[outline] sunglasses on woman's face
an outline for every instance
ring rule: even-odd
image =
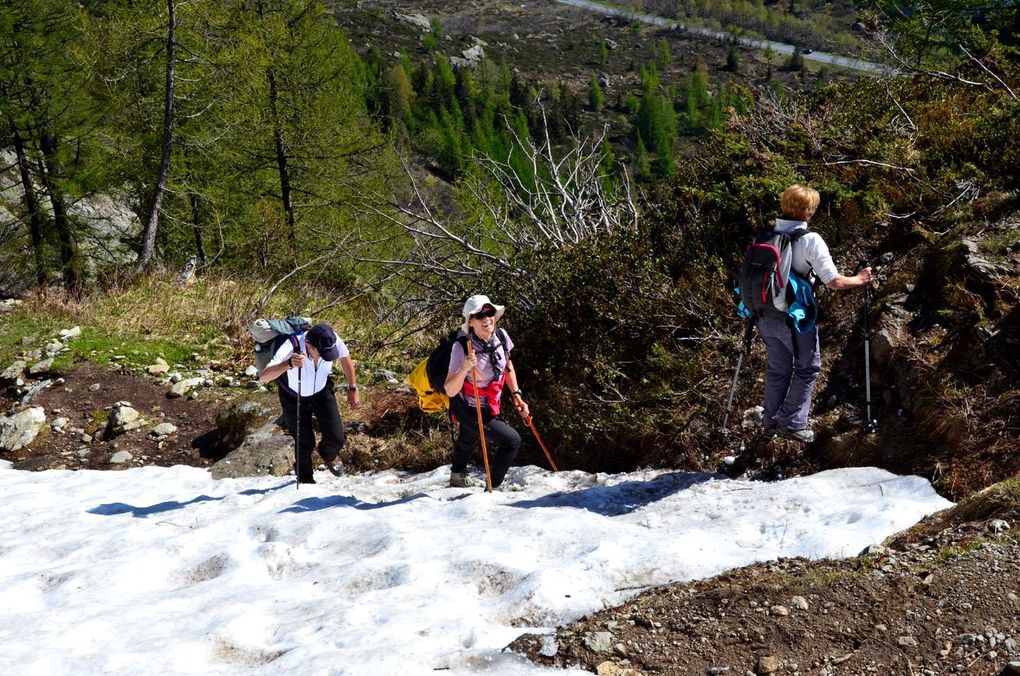
[[[486,318],[491,318],[496,316],[496,310],[492,308],[488,308],[470,316],[474,319],[480,320]]]

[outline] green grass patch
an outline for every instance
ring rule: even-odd
[[[979,540],[965,543],[960,545],[949,547],[940,551],[933,560],[935,564],[940,564],[979,548],[983,545],[983,541]]]

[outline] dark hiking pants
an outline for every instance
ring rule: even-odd
[[[807,429],[813,387],[820,372],[820,349],[817,329],[804,333],[798,333],[783,319],[763,319],[758,322],[759,331],[766,345],[768,360],[765,382],[764,412],[762,424],[765,429],[780,428],[798,430]]]
[[[297,440],[299,463],[298,481],[303,482],[311,482],[313,473],[312,452],[316,445],[313,423],[313,416],[318,425],[322,437],[318,447],[318,454],[327,462],[332,462],[338,455],[347,440],[338,407],[333,391],[333,380],[329,378],[324,389],[313,395],[301,398],[300,407],[300,440]],[[280,391],[279,395],[288,431],[291,437],[296,439],[297,430],[298,400]]]
[[[493,416],[487,405],[482,405],[482,415],[487,447],[490,455],[490,470],[493,489],[500,485],[513,462],[521,445],[521,437],[517,432],[499,417]],[[480,439],[475,406],[468,404],[464,398],[459,395],[451,398],[451,412],[460,424],[460,432],[454,444],[452,463],[452,472],[464,473],[472,452]]]

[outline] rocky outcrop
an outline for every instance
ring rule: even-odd
[[[294,445],[292,439],[273,421],[264,424],[249,433],[241,445],[212,466],[211,471],[212,477],[218,479],[265,475],[284,476],[291,470],[294,460]]]

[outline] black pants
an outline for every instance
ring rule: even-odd
[[[500,485],[513,462],[521,445],[521,437],[517,432],[499,417],[493,416],[487,405],[482,405],[482,416],[487,446],[492,455],[490,465],[491,477],[493,489]],[[464,472],[471,454],[480,438],[475,407],[467,403],[460,395],[451,398],[451,412],[460,424],[460,432],[454,446],[452,462],[452,472]]]
[[[298,447],[299,467],[298,481],[311,482],[313,474],[311,455],[316,443],[313,425],[313,416],[318,423],[321,439],[318,448],[319,455],[327,462],[333,462],[347,441],[338,407],[333,391],[333,381],[330,377],[322,391],[310,396],[301,397],[300,406],[300,439],[297,440],[298,400],[278,390],[281,404],[289,433],[296,441]]]

